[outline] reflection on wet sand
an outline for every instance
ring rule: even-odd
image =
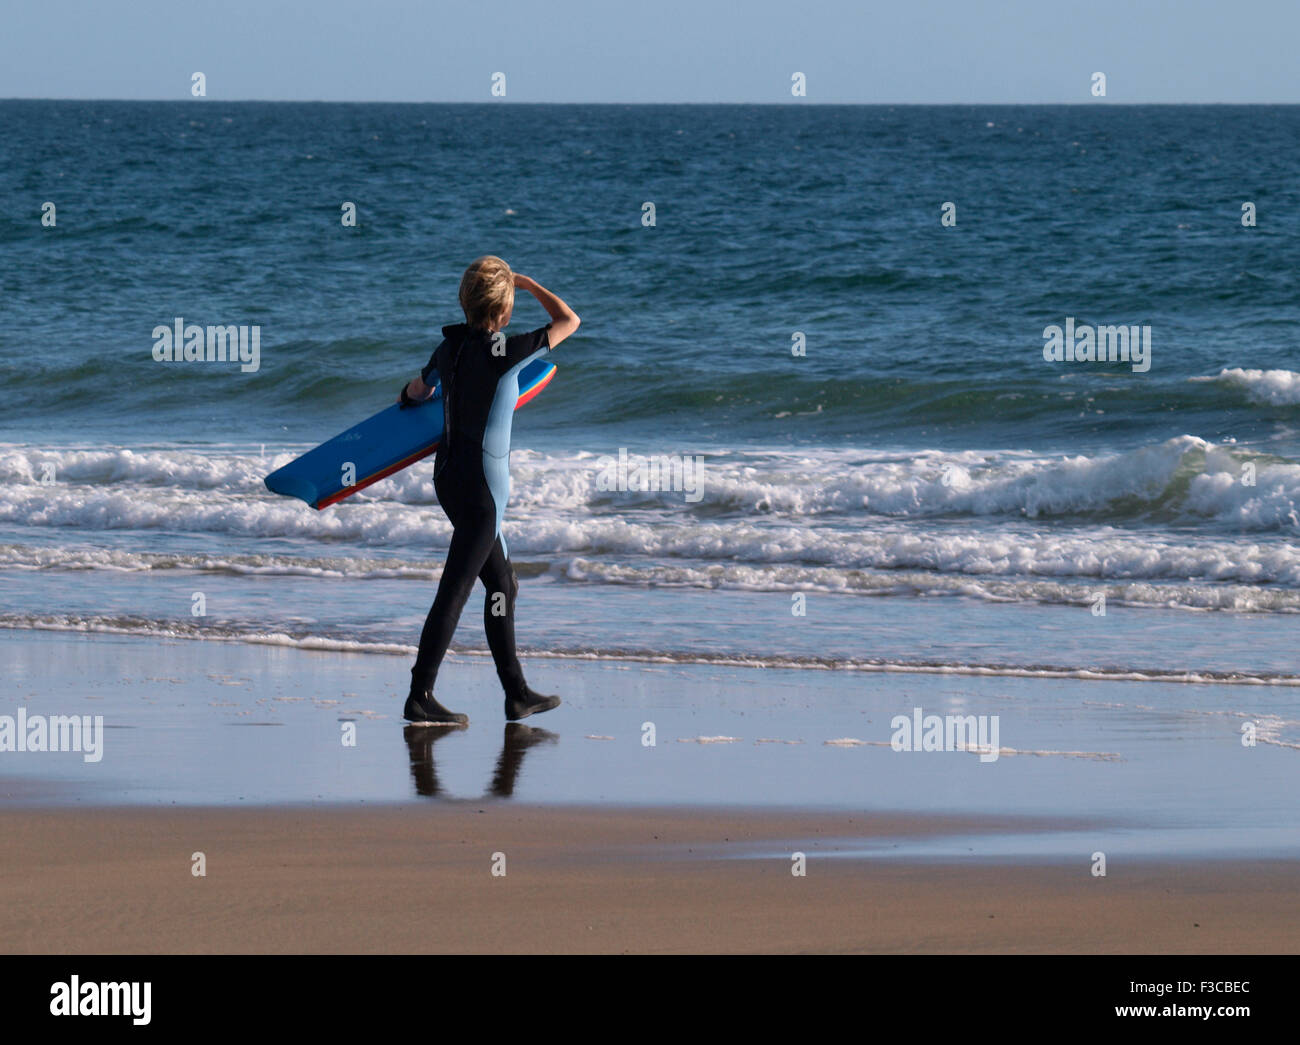
[[[523,764],[525,753],[532,747],[542,743],[557,743],[560,736],[544,729],[515,722],[505,723],[502,745],[490,786],[485,794],[501,798],[512,797]],[[413,780],[417,795],[436,798],[444,793],[439,781],[433,749],[436,743],[445,736],[468,729],[466,725],[448,726],[407,725],[403,733],[408,749]]]

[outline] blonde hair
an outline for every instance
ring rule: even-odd
[[[508,264],[498,256],[486,255],[473,261],[463,275],[459,289],[459,301],[470,327],[488,329],[505,316],[512,306],[514,298],[514,276]]]

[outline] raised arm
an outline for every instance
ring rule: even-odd
[[[564,301],[529,277],[515,272],[514,277],[515,288],[529,291],[539,302],[551,318],[551,323],[548,340],[550,348],[554,349],[580,327],[580,318]]]

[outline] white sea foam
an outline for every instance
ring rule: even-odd
[[[529,658],[602,662],[680,665],[694,664],[721,667],[1047,679],[1068,679],[1104,682],[1120,681],[1211,685],[1300,687],[1300,675],[1201,671],[1180,671],[1157,668],[1084,669],[1050,665],[974,664],[955,661],[898,661],[806,656],[751,656],[722,653],[636,649],[555,648],[533,649],[521,649]],[[412,656],[417,652],[415,645],[323,635],[294,635],[284,631],[210,624],[198,625],[182,620],[159,621],[140,618],[80,616],[65,614],[9,614],[0,614],[0,628],[125,635],[147,638],[184,639],[278,646],[317,651]],[[449,656],[491,657],[487,650],[457,650]],[[888,743],[840,738],[847,744]],[[1142,710],[1156,710],[1142,705],[1132,705]]]
[[[1260,458],[1253,487],[1242,483],[1242,454],[1186,435],[1127,453],[1048,458],[1023,452],[895,454],[859,451],[713,452],[703,507],[660,493],[618,495],[596,490],[590,476],[597,454],[516,452],[514,493],[504,529],[514,557],[569,582],[771,591],[806,590],[871,594],[961,594],[991,600],[1028,600],[1083,604],[1101,587],[1109,599],[1123,604],[1277,612],[1300,611],[1300,552],[1286,537],[1300,530],[1300,465]],[[271,575],[426,580],[436,576],[450,532],[425,469],[413,468],[323,513],[264,491],[259,476],[291,456],[192,451],[0,448],[0,522],[41,539],[0,545],[0,568],[140,571],[176,569]],[[167,551],[166,535],[210,542],[211,552]],[[55,483],[41,483],[45,463],[54,465]],[[105,548],[103,530],[123,535]],[[1073,513],[1066,527],[1051,519]]]
[[[1300,405],[1300,373],[1277,369],[1266,370],[1235,368],[1225,368],[1216,376],[1204,378],[1193,378],[1194,381],[1211,381],[1243,390],[1249,399],[1255,402],[1273,405]]]
[[[1041,749],[1041,750],[1001,747],[996,750],[999,757],[1006,756],[1056,757],[1086,759],[1097,761],[1122,761],[1124,756],[1116,752],[1101,752]],[[958,748],[970,753],[980,755],[988,755],[994,753],[991,745],[970,744]]]
[[[756,521],[788,519],[804,522],[815,516],[920,518],[938,516],[1042,518],[1154,507],[1263,528],[1291,528],[1300,498],[1300,466],[1265,458],[1258,463],[1257,485],[1230,492],[1220,482],[1241,478],[1241,455],[1188,435],[1126,452],[1046,457],[1020,452],[920,452],[910,455],[833,450],[810,452],[703,452],[708,464],[703,500],[694,505],[672,491],[599,491],[595,483],[597,455],[586,453],[546,455],[520,449],[513,454],[512,515],[570,517],[580,510],[598,515],[638,515],[657,508],[672,518],[699,520],[722,512]],[[264,536],[307,533],[329,536],[364,536],[370,508],[384,515],[437,506],[429,470],[416,466],[364,491],[338,507],[319,513],[264,491],[260,477],[293,455],[207,454],[173,450],[68,450],[4,447],[0,449],[0,508],[7,520],[37,524],[151,528],[166,525],[171,512],[181,513],[172,525],[181,530],[218,530]],[[1210,480],[1191,505],[1180,504],[1171,482]],[[41,485],[44,466],[53,465],[55,483]],[[204,515],[204,523],[185,514],[191,508]]]
[[[676,535],[671,549],[655,548],[652,534],[622,550],[607,543],[601,559],[556,554],[542,543],[507,530],[517,570],[524,577],[545,573],[564,583],[761,592],[819,592],[850,595],[965,596],[986,601],[1089,605],[1101,590],[1111,604],[1247,612],[1300,613],[1300,550],[1278,542],[1243,544],[1207,539],[1193,545],[1126,533],[1100,532],[1094,536],[990,535],[939,532],[871,533],[837,539],[833,533],[792,534],[789,548],[755,538],[751,554],[793,558],[792,562],[643,561],[646,555],[708,557],[708,547],[720,539],[704,533],[694,549]],[[170,570],[269,577],[344,578],[361,581],[411,580],[426,583],[440,576],[441,564],[433,548],[411,559],[277,554],[231,555],[150,552],[88,547],[0,544],[0,569],[23,572],[77,570],[130,573]],[[843,561],[843,566],[819,566],[797,561],[823,554]]]

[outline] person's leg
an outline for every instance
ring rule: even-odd
[[[513,721],[554,708],[561,703],[560,697],[537,694],[526,684],[515,646],[514,608],[518,590],[517,577],[505,552],[503,542],[498,538],[494,543],[479,574],[486,589],[484,624],[488,642],[505,695],[505,714],[507,719]]]
[[[412,679],[405,717],[413,721],[456,723],[467,722],[467,717],[449,712],[434,699],[432,693],[437,674],[475,580],[495,540],[495,518],[482,512],[469,515],[458,516],[436,596],[422,630],[417,658],[412,670]]]
[[[517,578],[498,535],[478,576],[487,590],[484,605],[484,629],[500,681],[507,694],[521,692],[524,686],[523,671],[518,659],[515,645],[514,610],[518,589]]]

